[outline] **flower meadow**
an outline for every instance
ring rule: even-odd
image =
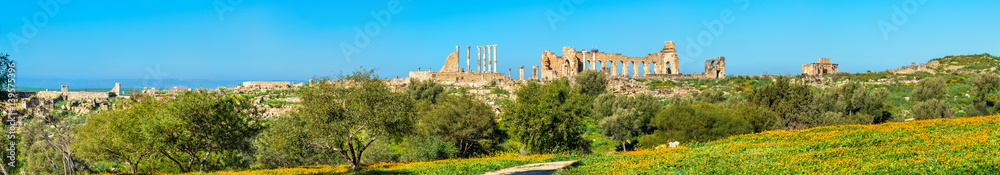
[[[236,171],[222,171],[203,174],[231,175],[240,174],[480,174],[505,168],[517,166],[525,164],[560,161],[570,160],[577,157],[564,155],[545,154],[525,156],[519,156],[515,154],[505,154],[505,155],[490,157],[462,159],[448,159],[424,162],[404,163],[377,163],[365,166],[361,171],[349,172],[349,166],[345,165],[333,166],[321,165],[317,166],[260,170]]]
[[[888,123],[876,125],[849,125],[822,127],[804,130],[784,131],[773,131],[729,137],[725,139],[703,143],[696,143],[681,147],[655,150],[642,150],[630,152],[594,155],[583,158],[579,166],[563,170],[559,174],[813,174],[817,173],[834,174],[932,173],[937,174],[1000,174],[1000,131],[998,123],[1000,116],[985,116]]]
[[[523,156],[508,154],[493,157],[443,160],[411,163],[379,163],[368,165],[361,171],[349,173],[347,165],[303,167],[261,170],[212,172],[207,174],[426,174],[479,174],[524,164],[570,160],[580,160],[573,166],[560,170],[555,174],[817,174],[884,174],[888,173],[917,174],[929,173],[936,174],[996,174],[1000,172],[1000,116],[953,118],[888,123],[876,125],[842,125],[790,131],[780,130],[734,136],[719,140],[702,143],[683,143],[681,147],[612,153],[597,153],[583,156],[551,154]]]

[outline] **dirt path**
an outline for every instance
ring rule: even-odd
[[[568,166],[576,162],[576,159],[571,161],[551,162],[545,163],[541,163],[529,164],[513,167],[485,173],[484,175],[549,175],[564,167]]]

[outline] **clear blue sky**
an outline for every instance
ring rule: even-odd
[[[819,58],[831,58],[846,72],[878,71],[949,55],[988,53],[1000,54],[1000,1],[990,0],[947,1],[939,0],[853,0],[831,1],[794,0],[708,1],[699,0],[665,1],[612,1],[584,0],[547,1],[527,0],[495,1],[423,1],[399,0],[397,9],[386,7],[394,1],[376,0],[352,1],[343,0],[289,1],[244,0],[231,3],[227,0],[127,1],[26,0],[2,2],[0,14],[0,52],[8,53],[18,62],[20,78],[109,79],[141,79],[152,74],[174,79],[252,80],[306,80],[315,75],[323,76],[354,70],[360,67],[377,68],[384,77],[403,76],[419,67],[440,70],[446,56],[458,45],[465,46],[498,44],[499,68],[515,68],[519,65],[538,65],[541,53],[546,49],[558,51],[564,46],[622,53],[629,56],[640,56],[661,50],[664,41],[676,41],[682,73],[703,72],[704,59],[726,56],[729,75],[800,73],[802,64],[814,62]],[[380,30],[349,61],[340,44],[354,45],[358,27],[363,31],[368,23],[378,24]],[[398,10],[383,26],[371,12]],[[715,34],[703,23],[717,21],[728,21]],[[62,3],[57,6],[42,7],[39,3]],[[689,47],[700,46],[701,51]]]

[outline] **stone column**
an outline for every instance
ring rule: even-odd
[[[533,79],[537,80],[538,78],[538,66],[532,66],[532,79]]]
[[[471,72],[471,62],[470,64],[471,58],[471,46],[467,46],[467,66],[466,70],[469,72]]]
[[[591,54],[592,63],[597,61],[596,58],[596,49],[590,52]],[[593,70],[597,70],[596,63],[595,65],[590,68]]]
[[[493,54],[493,69],[495,72],[499,72],[495,70],[497,70],[497,65],[498,59],[497,61],[496,46],[497,46],[495,43],[493,46],[492,44]]]
[[[637,65],[633,65],[633,74],[632,72],[633,77],[635,77],[639,76],[639,66]]]
[[[476,73],[484,72],[483,71],[483,46],[476,46]]]
[[[508,76],[512,78],[512,69],[510,68],[508,68]]]
[[[644,75],[646,75],[650,74],[649,65],[650,64],[652,63],[649,62],[644,62],[643,65]]]
[[[487,64],[487,68],[485,68],[489,71],[487,72],[494,73],[497,71],[493,68],[493,63],[492,58],[494,53],[491,45],[487,45],[486,47],[488,55],[487,54],[486,60]]]
[[[613,76],[617,75],[617,62],[615,61],[611,61],[612,64],[610,66],[610,72],[611,76]]]
[[[522,65],[520,66],[519,67],[519,78],[520,80],[524,80],[524,66]]]
[[[622,74],[624,77],[628,77],[629,76],[628,71],[629,73],[628,68],[628,62],[623,62],[622,65]]]

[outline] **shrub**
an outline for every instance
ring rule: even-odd
[[[577,88],[579,93],[587,94],[591,96],[595,96],[605,93],[608,82],[604,73],[592,70],[588,70],[580,73],[575,77],[576,84],[578,84]]]
[[[647,142],[656,140],[665,141],[683,141],[681,142],[694,141],[703,142],[722,138],[733,135],[752,133],[754,130],[754,126],[744,118],[736,115],[735,111],[719,104],[703,103],[698,103],[691,105],[671,105],[664,110],[657,114],[653,121],[653,125],[658,129],[652,136],[656,139],[646,139]],[[643,146],[651,146],[648,144],[644,144],[640,142]]]
[[[936,99],[931,99],[921,102],[917,103],[914,107],[913,112],[914,117],[921,120],[926,119],[947,118],[952,116],[956,113],[951,107],[943,101]]]
[[[400,161],[407,162],[415,162],[437,160],[452,158],[453,155],[457,154],[460,151],[449,143],[436,137],[430,136],[432,137],[420,137],[408,139],[402,144],[407,150],[400,156]]]
[[[547,153],[571,151],[589,152],[589,142],[581,136],[584,132],[582,125],[584,118],[590,114],[590,103],[587,95],[578,93],[572,90],[568,79],[563,78],[542,85],[529,81],[516,91],[517,99],[512,103],[504,103],[504,107],[507,111],[503,113],[501,126],[507,129],[512,139],[523,144],[526,149],[535,153]]]
[[[932,99],[943,99],[947,94],[947,87],[944,80],[940,78],[929,78],[920,80],[915,86],[911,94],[911,101],[920,102]]]

